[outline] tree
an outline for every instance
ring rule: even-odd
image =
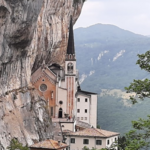
[[[123,137],[118,137],[117,145],[115,146],[118,146],[118,150],[124,150],[126,146],[126,141],[127,141],[125,136],[121,136]]]
[[[125,148],[125,150],[137,150],[144,149],[148,150],[150,146],[150,117],[149,115],[147,120],[143,119],[140,118],[138,121],[132,121],[132,125],[134,129],[134,130],[129,131],[126,135]]]
[[[13,138],[10,143],[10,145],[6,148],[9,150],[17,150],[15,149],[22,150],[29,150],[29,149],[26,144],[26,146],[23,146],[23,144],[19,142],[17,138]]]
[[[138,121],[132,121],[132,125],[135,130],[128,131],[130,132],[126,134],[126,140],[125,145],[126,143],[125,150],[139,150],[144,148],[144,149],[148,150],[150,146],[150,117],[149,115],[147,120],[143,119],[139,119]],[[138,102],[138,99],[144,100],[144,98],[150,98],[150,81],[149,79],[145,79],[143,80],[134,80],[133,83],[130,84],[130,86],[125,88],[127,91],[127,93],[131,93],[132,92],[136,93],[136,96],[131,96],[130,98],[133,104],[134,104]],[[138,59],[136,64],[138,64],[139,65],[141,69],[143,69],[148,72],[150,72],[150,51],[148,51],[144,54],[138,55],[139,59]]]
[[[133,104],[137,103],[138,98],[139,99],[144,100],[144,98],[150,98],[150,81],[149,79],[146,79],[142,80],[134,80],[133,83],[131,83],[129,87],[125,87],[125,88],[127,92],[127,93],[131,93],[132,92],[136,93],[136,94],[135,98],[134,96],[132,96],[130,98]],[[137,64],[141,67],[139,68],[146,70],[148,72],[150,72],[150,51],[148,51],[144,54],[140,54],[142,55],[138,54],[138,56],[139,58],[136,63]]]

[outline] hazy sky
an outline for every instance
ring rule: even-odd
[[[144,35],[150,35],[150,0],[87,0],[85,3],[80,16],[78,20],[75,25],[75,28],[82,27],[87,27],[94,24],[98,23],[107,24],[112,24],[117,26],[123,29],[131,31],[135,33],[141,34]]]

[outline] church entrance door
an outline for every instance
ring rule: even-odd
[[[63,114],[62,116],[63,112],[62,108],[59,109],[59,114],[58,118],[62,118]]]

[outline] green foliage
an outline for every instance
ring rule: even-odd
[[[124,150],[139,150],[145,147],[148,147],[148,143],[144,140],[142,139],[141,135],[138,134],[135,130],[131,130],[126,136],[127,136],[126,146]]]
[[[103,149],[99,149],[102,150],[117,150],[114,148],[101,148]]]
[[[116,148],[111,147],[109,148],[105,148],[99,149],[92,147],[94,148],[90,149],[89,148],[85,146],[83,149],[84,150],[116,150]]]
[[[142,55],[138,54],[139,60],[138,58],[137,63],[140,67],[140,68],[145,70],[149,72],[150,72],[150,63],[149,65],[150,61],[150,51],[148,51],[144,54],[140,54]]]
[[[97,149],[93,147],[91,150],[117,150],[114,148],[107,148]],[[90,150],[88,147],[84,146],[83,150]]]
[[[137,98],[141,99],[142,101],[145,98],[150,98],[150,80],[148,79],[144,79],[146,80],[134,80],[133,83],[131,83],[129,87],[125,87],[125,88],[128,94],[129,93],[134,92],[138,95],[136,97],[132,97],[134,96],[130,97],[130,98],[133,104],[137,103]],[[138,53],[139,60],[138,58],[136,65],[137,63],[140,67],[142,69],[147,70],[145,71],[150,72],[150,51],[148,51],[144,54],[139,55]]]
[[[100,125],[97,125],[97,128],[100,129]]]
[[[95,150],[97,149],[93,147],[91,150]]]
[[[141,99],[142,100],[147,97],[150,98],[150,80],[148,79],[144,79],[146,80],[141,81],[143,80],[134,80],[134,82],[130,84],[130,85],[129,87],[125,87],[125,88],[127,92],[128,93],[135,92],[137,94],[136,97],[132,96],[130,98],[133,104],[137,103],[137,98]]]
[[[7,147],[8,150],[17,150],[15,149],[22,150],[29,150],[28,146],[26,145],[27,146],[22,146],[24,145],[17,140],[19,139],[13,138],[10,143],[10,146]]]
[[[124,150],[127,144],[126,143],[126,137],[124,136],[120,137],[118,137],[118,142],[117,140],[118,144],[118,150]]]
[[[84,146],[83,149],[84,150],[90,150],[88,147]]]
[[[121,149],[122,150],[134,150],[149,149],[150,145],[150,116],[148,116],[148,119],[140,119],[137,121],[132,121],[132,125],[134,129],[134,130],[129,131],[124,138],[125,139],[122,139],[118,140],[118,144]]]

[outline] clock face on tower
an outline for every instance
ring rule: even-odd
[[[70,74],[74,73],[73,72],[73,63],[68,63],[67,68],[67,72]]]

